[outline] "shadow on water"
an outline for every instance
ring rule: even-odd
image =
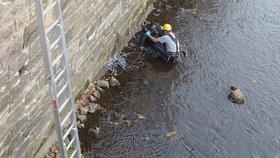
[[[135,157],[140,158],[161,157],[165,158],[194,157],[200,158],[209,157],[223,158],[228,157],[279,157],[280,139],[280,110],[279,103],[280,71],[279,67],[280,57],[280,31],[279,4],[277,0],[269,0],[265,1],[257,0],[238,1],[208,0],[198,0],[194,1],[178,0],[166,1],[156,1],[155,10],[148,16],[147,21],[155,21],[161,24],[170,23],[179,37],[181,45],[188,51],[188,57],[181,63],[175,66],[159,60],[151,58],[147,55],[144,61],[145,64],[136,71],[125,72],[116,78],[122,83],[120,88],[112,88],[104,93],[98,103],[106,108],[108,113],[104,115],[94,114],[89,116],[85,129],[81,130],[80,135],[83,148],[91,150],[96,158],[109,157]],[[246,96],[245,105],[236,105],[227,100],[227,96],[231,85],[240,86]],[[100,134],[96,136],[87,135],[88,128],[94,128],[101,127]],[[172,138],[167,137],[168,131],[177,131],[177,136]],[[198,13],[195,18],[192,13],[194,10]],[[133,51],[125,48],[123,52]]]

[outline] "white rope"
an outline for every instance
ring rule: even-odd
[[[137,71],[139,68],[140,67],[144,65],[144,62],[142,61],[144,58],[144,54],[142,50],[139,54],[139,52],[133,52],[124,54],[118,53],[117,53],[105,64],[106,72],[109,75],[119,75],[123,73],[123,71],[127,71],[131,70],[133,71]],[[134,60],[130,61],[132,60],[127,59],[128,56],[137,53],[138,55],[138,57]]]

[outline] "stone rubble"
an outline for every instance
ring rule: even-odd
[[[109,79],[111,80],[109,81],[111,86],[113,87],[118,86],[120,86],[120,84],[118,80],[113,76]]]

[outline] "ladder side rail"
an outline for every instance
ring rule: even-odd
[[[52,64],[50,63],[51,59],[50,43],[48,38],[46,34],[44,18],[42,5],[42,1],[40,0],[35,0],[35,7],[37,19],[37,22],[39,27],[40,39],[44,63],[46,73],[49,80],[49,86],[52,99],[53,111],[54,115],[54,119],[56,127],[56,131],[58,139],[58,141],[61,151],[61,156],[62,158],[66,158],[67,154],[65,150],[63,150],[65,145],[64,145],[62,129],[60,125],[61,124],[59,110],[58,112],[57,106],[56,87],[54,82]]]
[[[78,158],[82,157],[81,152],[80,143],[79,138],[77,125],[76,118],[77,117],[73,117],[74,115],[75,116],[74,103],[73,105],[74,101],[72,91],[71,79],[70,78],[68,64],[67,57],[67,53],[68,53],[66,44],[65,33],[63,27],[62,17],[61,6],[60,1],[58,0],[57,4],[58,6],[57,11],[59,12],[60,16],[61,20],[60,18],[61,24],[60,22],[61,27],[60,31],[61,31],[61,41],[63,46],[62,46],[64,51],[63,54],[64,52],[63,58],[64,58],[66,73],[66,78],[68,78],[67,83],[68,81],[68,96],[71,98],[69,106],[69,109],[72,109],[72,113],[73,113],[72,117],[71,116],[70,118],[71,122],[75,124],[74,125],[73,130],[76,130],[71,132],[72,136],[74,136],[75,142],[74,145],[77,150],[76,154],[75,154],[77,158]]]

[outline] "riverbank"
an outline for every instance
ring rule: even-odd
[[[83,151],[95,155],[96,144],[100,144],[100,142],[105,142],[112,137],[116,136],[116,133],[121,134],[126,134],[119,131],[124,131],[135,130],[140,124],[150,122],[146,120],[151,118],[153,114],[157,115],[160,111],[155,106],[152,113],[144,112],[145,110],[149,110],[149,104],[157,104],[158,100],[158,95],[165,96],[169,89],[162,88],[164,84],[168,85],[168,81],[164,80],[157,83],[151,77],[155,75],[146,76],[151,73],[158,73],[159,76],[163,75],[164,76],[169,74],[173,75],[177,73],[177,71],[172,63],[165,62],[155,59],[147,54],[145,54],[145,58],[141,61],[145,64],[135,71],[132,70],[123,72],[123,73],[114,77],[120,82],[120,86],[108,88],[102,93],[100,99],[96,103],[106,109],[106,113],[102,112],[98,112],[93,114],[87,114],[87,119],[84,123],[84,128],[81,128],[79,132],[80,134],[81,144]],[[148,21],[152,20],[163,24],[167,21],[163,17],[173,10],[179,10],[185,7],[189,7],[195,5],[191,2],[182,6],[178,3],[170,4],[162,4],[156,3],[154,11],[148,16]],[[143,34],[140,32],[133,37],[122,51],[123,54],[128,53],[132,53],[139,52],[131,56],[136,59],[141,52],[137,43]],[[176,136],[176,132],[172,127],[161,133],[165,139],[171,136]],[[127,108],[137,104],[142,104],[146,105],[140,110],[133,109],[128,110]],[[148,91],[154,91],[155,99],[152,95],[148,96],[142,93]],[[139,101],[139,97],[133,99],[128,96],[142,95],[143,96]],[[109,80],[110,75],[105,75],[100,78],[104,80]],[[131,93],[130,95],[131,89],[126,89],[129,87],[136,91]],[[169,19],[171,23],[174,17]],[[111,145],[107,144],[108,147],[114,144],[113,141]],[[147,104],[145,101],[152,101]],[[130,142],[121,142],[125,144]],[[122,148],[117,150],[121,152]],[[105,144],[101,145],[106,148]],[[149,89],[152,87],[156,89]],[[151,126],[157,126],[156,124]]]

